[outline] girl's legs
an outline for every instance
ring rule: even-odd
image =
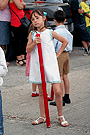
[[[57,104],[58,116],[59,116],[63,116],[62,109],[62,91],[60,89],[60,85],[58,82],[57,84],[53,84],[53,89],[55,94],[56,104]],[[46,117],[45,116],[45,112],[44,103],[43,94],[42,85],[39,84],[38,86],[39,90],[39,102],[40,114],[41,116],[39,117],[41,117],[43,118],[38,118],[40,119],[37,120],[39,125],[41,123],[44,121],[45,122],[43,119],[41,119]],[[66,121],[61,117],[59,119],[59,120],[62,126],[68,126],[69,125],[67,121]],[[32,124],[36,125],[37,124],[34,120],[32,123]],[[62,125],[62,122],[66,122],[64,123]]]
[[[60,86],[61,88],[60,83],[55,83],[53,84],[53,88],[55,95],[55,99],[57,107],[58,112],[58,116],[62,116],[63,115],[62,110],[62,92],[60,88]]]
[[[39,105],[41,117],[45,117],[45,112],[44,103],[43,94],[42,85],[39,84],[38,86],[39,90]]]
[[[54,85],[53,83],[53,88],[55,95],[55,99],[57,107],[58,112],[58,116],[63,116],[62,107],[62,89],[61,91],[60,86],[61,88],[60,83],[55,83]],[[59,117],[60,122],[62,126],[68,126],[69,125],[67,121],[65,122],[63,118],[61,117]],[[66,123],[61,123],[64,122]]]
[[[37,120],[39,125],[41,122],[42,124],[43,120],[42,118],[45,118],[45,112],[44,103],[43,94],[42,85],[40,84],[38,85],[39,93],[39,103],[40,113],[40,117],[43,117],[41,118],[40,118]],[[36,125],[36,122],[34,121],[33,120],[32,124]]]
[[[39,92],[38,94],[36,91],[37,84],[32,83],[32,95],[30,96],[35,97],[39,96]],[[48,101],[52,101],[52,98],[47,95],[47,99]]]

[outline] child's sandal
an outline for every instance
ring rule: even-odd
[[[61,126],[65,127],[69,126],[69,123],[65,120],[64,116],[57,116],[56,118],[60,121],[61,118],[64,120],[61,122],[60,123]]]
[[[26,59],[22,59],[22,60],[24,63],[25,65],[26,63]]]
[[[24,64],[23,60],[18,60],[17,58],[16,63],[16,65],[19,66],[23,66]],[[23,64],[20,63],[21,61],[22,63]]]
[[[45,123],[46,122],[46,118],[40,117],[38,119],[32,122],[33,125],[37,125],[43,123]],[[44,120],[40,122],[37,120],[41,119]]]

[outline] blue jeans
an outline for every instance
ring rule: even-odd
[[[0,135],[3,135],[4,133],[3,124],[3,120],[2,107],[2,101],[1,90],[0,93]]]

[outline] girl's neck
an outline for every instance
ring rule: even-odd
[[[45,26],[44,26],[40,28],[37,28],[38,33],[39,32],[42,32],[46,30]]]

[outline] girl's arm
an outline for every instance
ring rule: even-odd
[[[52,34],[53,38],[57,39],[58,41],[62,42],[62,45],[58,52],[56,54],[57,57],[61,54],[68,44],[68,41],[63,37],[59,35],[54,31],[52,31]]]
[[[19,10],[20,9],[24,9],[26,7],[26,3],[24,1],[20,2],[20,0],[13,0],[13,1]]]
[[[4,10],[6,7],[9,1],[10,0],[0,0],[0,10]]]
[[[33,42],[31,38],[32,34],[31,32],[28,37],[28,41],[26,49],[26,53],[30,53],[38,43],[41,43],[41,38],[40,37],[36,37]]]

